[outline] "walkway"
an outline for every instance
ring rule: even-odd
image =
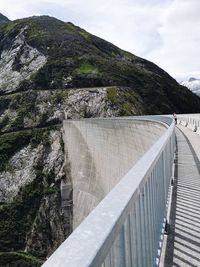
[[[200,137],[199,135],[184,127],[178,125],[176,130],[177,144],[177,155],[175,171],[175,179],[172,200],[172,206],[170,220],[171,227],[167,242],[167,248],[164,267],[200,267],[200,160]]]

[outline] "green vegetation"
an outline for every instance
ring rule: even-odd
[[[79,31],[79,33],[84,39],[89,40],[90,40],[90,34],[83,30],[81,31]]]
[[[27,116],[26,111],[27,110],[21,109],[20,109],[17,114],[16,118],[12,121],[11,120],[10,129],[23,129],[24,127],[24,118],[26,114]]]
[[[0,25],[0,34],[11,34],[14,29],[16,25],[14,22],[10,21],[9,23],[1,24]]]
[[[116,87],[111,87],[107,88],[107,97],[109,101],[112,101],[110,102],[114,105],[117,105],[119,101],[119,95],[117,91]]]
[[[0,171],[6,170],[5,169],[9,160],[14,154],[25,146],[26,146],[30,143],[33,147],[39,145],[37,144],[42,143],[46,146],[49,146],[49,141],[48,137],[50,128],[45,128],[47,129],[39,129],[27,130],[19,132],[15,132],[4,134],[0,136]]]
[[[34,166],[36,178],[32,182],[21,188],[18,194],[11,203],[0,203],[0,251],[15,251],[24,250],[26,242],[27,235],[30,231],[35,218],[40,207],[42,198],[47,195],[56,193],[59,189],[55,186],[51,187],[55,180],[55,174],[53,170],[48,171],[50,172],[43,171],[43,161],[39,161],[37,166]],[[47,151],[48,151],[50,143],[49,142],[49,129],[36,129],[32,130],[2,135],[0,141],[0,160],[5,163],[1,167],[1,171],[6,168],[6,163],[14,153],[28,143],[35,147],[40,143],[42,143]],[[35,253],[38,257],[42,258],[46,256],[40,251],[36,251]],[[19,259],[26,262],[27,257],[23,259]],[[30,264],[34,264],[30,260]]]
[[[32,147],[36,147],[38,144],[42,143],[43,145],[48,147],[50,145],[49,140],[49,130],[52,129],[51,126],[50,128],[38,129],[33,129],[32,132],[30,143]]]
[[[43,194],[44,187],[42,182],[43,178],[42,174],[38,171],[36,177],[33,182],[22,188],[20,194],[15,199],[12,203],[8,204],[1,205],[0,208],[0,251],[24,250],[25,246],[26,236],[30,230],[35,217],[40,205],[40,202],[42,198]]]
[[[56,106],[61,103],[63,106],[68,96],[68,90],[55,90],[51,92],[37,91],[31,91],[16,93],[12,94],[8,96],[0,96],[0,114],[2,114],[0,121],[0,133],[3,133],[25,129],[32,127],[45,127],[61,123],[60,118],[55,118],[48,121],[49,118],[53,115],[55,110],[60,109],[61,111],[65,108],[60,106]],[[1,105],[6,99],[7,103],[6,108],[2,105],[2,110]]]
[[[86,63],[84,63],[80,65],[79,68],[75,69],[74,72],[75,74],[82,75],[93,74],[97,74],[99,73],[98,69],[90,64]]]
[[[23,147],[29,144],[29,143],[31,139],[31,131],[26,131],[22,132],[10,133],[0,136],[0,171],[3,171],[5,168],[10,158],[19,150]]]
[[[0,132],[1,130],[1,129],[5,127],[9,122],[9,117],[6,113],[5,117],[4,115],[3,118],[0,119]]]
[[[29,91],[29,92],[20,93],[16,93],[12,95],[11,100],[9,106],[10,109],[15,111],[17,110],[21,110],[25,112],[25,113],[30,112],[34,112],[35,110],[35,103],[37,96],[37,92],[33,91]]]
[[[0,267],[38,267],[42,265],[43,261],[42,261],[31,255],[23,252],[0,252]]]
[[[60,103],[63,103],[64,99],[65,101],[68,96],[68,91],[64,90],[66,91],[59,91],[54,94],[51,99],[53,105],[56,105]]]
[[[119,109],[120,113],[119,115],[122,116],[136,115],[135,114],[136,109],[138,114],[143,114],[143,108],[142,101],[138,94],[133,90],[129,88],[122,88],[120,89],[116,87],[108,87],[107,90],[107,99],[111,102],[113,106],[115,106]]]
[[[27,235],[30,231],[35,218],[41,204],[42,198],[46,195],[55,193],[58,189],[55,187],[49,187],[55,179],[55,175],[53,171],[47,174],[43,173],[42,167],[42,161],[41,164],[37,166],[36,177],[33,181],[21,189],[20,193],[16,196],[12,202],[7,204],[2,204],[0,207],[0,251],[13,251],[24,250],[26,242]],[[34,251],[32,252],[41,258],[44,258],[45,256],[42,251]]]
[[[32,91],[32,92],[15,93],[9,96],[0,96],[0,103],[5,101],[6,100],[8,103],[6,107],[11,113],[11,114],[7,113],[0,121],[0,129],[3,133],[4,131],[3,127],[6,127],[6,131],[10,131],[12,130],[14,131],[19,130],[24,128],[24,118],[27,116],[33,116],[33,115],[36,111],[35,103],[37,95],[37,92]],[[5,108],[0,106],[0,112],[4,112]],[[13,113],[14,111],[14,117],[13,115],[12,111]]]

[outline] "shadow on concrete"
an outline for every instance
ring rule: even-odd
[[[177,139],[176,141],[176,145],[175,160],[174,179],[172,195],[172,199],[170,217],[169,221],[170,227],[170,229],[169,234],[167,240],[166,252],[165,256],[164,265],[165,267],[169,267],[173,266],[174,247],[175,229],[176,208],[177,192],[177,186],[178,170],[177,165],[178,167],[178,161],[177,152],[178,154]]]
[[[200,163],[196,154],[189,141],[182,132],[176,130],[177,140],[177,147],[175,165],[175,179],[172,197],[172,202],[170,218],[171,230],[167,242],[167,246],[164,264],[165,267],[200,267],[200,196],[200,168],[199,170]],[[181,164],[179,164],[179,158],[181,158]],[[192,157],[188,157],[189,152]],[[185,153],[186,157],[183,157]]]

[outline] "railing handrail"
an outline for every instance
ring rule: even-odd
[[[172,136],[174,131],[174,123],[173,119],[168,117],[167,120],[171,120],[171,124],[163,135],[159,139],[144,155],[126,175],[121,180],[88,216],[59,247],[53,254],[42,266],[45,267],[96,267],[101,265],[107,254],[115,239],[116,233],[118,233],[124,222],[127,214],[130,210],[135,200],[140,192],[140,189],[145,182],[149,174],[154,167],[158,159],[164,150],[167,143]],[[166,119],[156,116],[150,120],[162,121]]]
[[[198,113],[194,114],[180,114],[177,116],[178,122],[178,123],[183,124],[192,130],[196,132],[200,133],[200,114],[196,114]]]

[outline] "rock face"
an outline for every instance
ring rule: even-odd
[[[9,161],[9,163],[11,170],[6,170],[0,173],[0,202],[6,202],[4,203],[10,202],[16,197],[22,187],[33,181],[35,179],[36,175],[34,167],[38,164],[41,159],[42,147],[41,145],[35,148],[31,148],[31,145],[27,145],[29,146],[23,148],[15,154],[14,155]]]
[[[43,129],[41,130],[36,130],[36,133],[29,133],[31,139],[28,146],[23,147],[12,156],[8,161],[6,167],[1,173],[0,178],[1,191],[0,192],[0,216],[1,220],[0,227],[0,234],[1,238],[0,247],[1,251],[17,250],[22,249],[38,257],[43,258],[49,256],[66,237],[71,231],[72,202],[70,193],[72,190],[70,181],[65,170],[65,159],[62,141],[62,135],[59,129]],[[68,185],[68,197],[63,202],[61,196],[62,187]],[[68,206],[67,214],[66,216],[65,206]],[[67,216],[68,222],[63,220]]]
[[[49,91],[31,91],[12,94],[4,96],[0,96],[0,110],[2,126],[0,127],[1,132],[15,131],[15,130],[31,128],[32,127],[46,126],[54,124],[61,123],[64,118],[64,113],[65,103],[67,99],[68,92],[59,90]]]
[[[107,100],[107,89],[105,88],[96,88],[91,89],[78,89],[75,91],[70,91],[68,97],[66,105],[67,104],[65,118],[70,119],[74,118],[74,119],[86,117],[86,118],[95,117],[105,117],[116,116],[119,114],[119,110],[117,107],[113,108],[111,102],[110,104]]]
[[[186,87],[192,91],[194,93],[199,96],[200,96],[200,79],[192,78],[191,78],[187,81],[182,81],[181,84],[182,85]]]
[[[28,235],[27,235],[25,251],[30,252],[38,256],[47,257],[64,241],[71,231],[71,225],[67,225],[68,228],[66,228],[66,222],[62,219],[64,219],[64,212],[65,212],[63,208],[66,203],[62,203],[60,192],[61,188],[67,181],[66,175],[63,170],[64,166],[64,155],[60,140],[61,140],[61,133],[57,131],[51,131],[50,133],[49,140],[51,145],[50,150],[43,158],[43,173],[46,175],[51,174],[53,169],[54,173],[50,183],[49,189],[49,193],[45,194],[41,200],[41,204],[38,211],[33,223],[32,228]],[[68,199],[68,206],[72,204],[70,199]],[[68,215],[69,220],[72,215],[71,211]]]
[[[36,178],[37,174],[37,166],[42,164],[43,171],[46,175],[52,170],[54,170],[55,180],[63,165],[64,160],[64,156],[63,152],[61,148],[61,133],[58,131],[50,131],[48,138],[49,143],[50,141],[50,146],[47,153],[45,144],[41,143],[35,147],[31,143],[26,147],[24,147],[13,156],[8,162],[8,169],[0,173],[0,203],[4,202],[8,203],[12,201],[19,193],[20,189],[30,183]]]
[[[42,257],[49,257],[62,242],[66,239],[66,235],[63,223],[63,218],[62,209],[60,203],[60,199],[59,192],[57,192],[44,197],[43,199],[37,215],[33,223],[31,231],[27,236],[26,245],[25,251],[37,256]]]
[[[18,87],[21,82],[27,80],[43,66],[46,62],[46,57],[40,52],[36,49],[27,44],[25,39],[24,32],[26,29],[26,27],[21,29],[19,33],[13,38],[6,49],[1,52],[0,67],[0,89],[1,93],[9,93],[15,91]]]
[[[144,110],[142,101],[138,95],[134,91],[129,88],[119,87],[104,87],[100,88],[89,88],[73,90],[69,90],[68,98],[66,103],[65,114],[66,119],[70,119],[98,117],[110,117],[124,115],[139,114],[143,114]],[[125,100],[125,96],[127,96],[127,100]]]
[[[48,90],[22,92],[4,96],[0,96],[0,132],[4,133],[24,129],[28,129],[34,127],[43,127],[61,123],[65,117],[69,119],[95,117],[106,117],[126,115],[130,115],[143,114],[144,110],[144,105],[142,100],[138,94],[132,89],[124,87],[100,87],[98,88],[86,88],[82,89],[60,90],[46,91]]]

